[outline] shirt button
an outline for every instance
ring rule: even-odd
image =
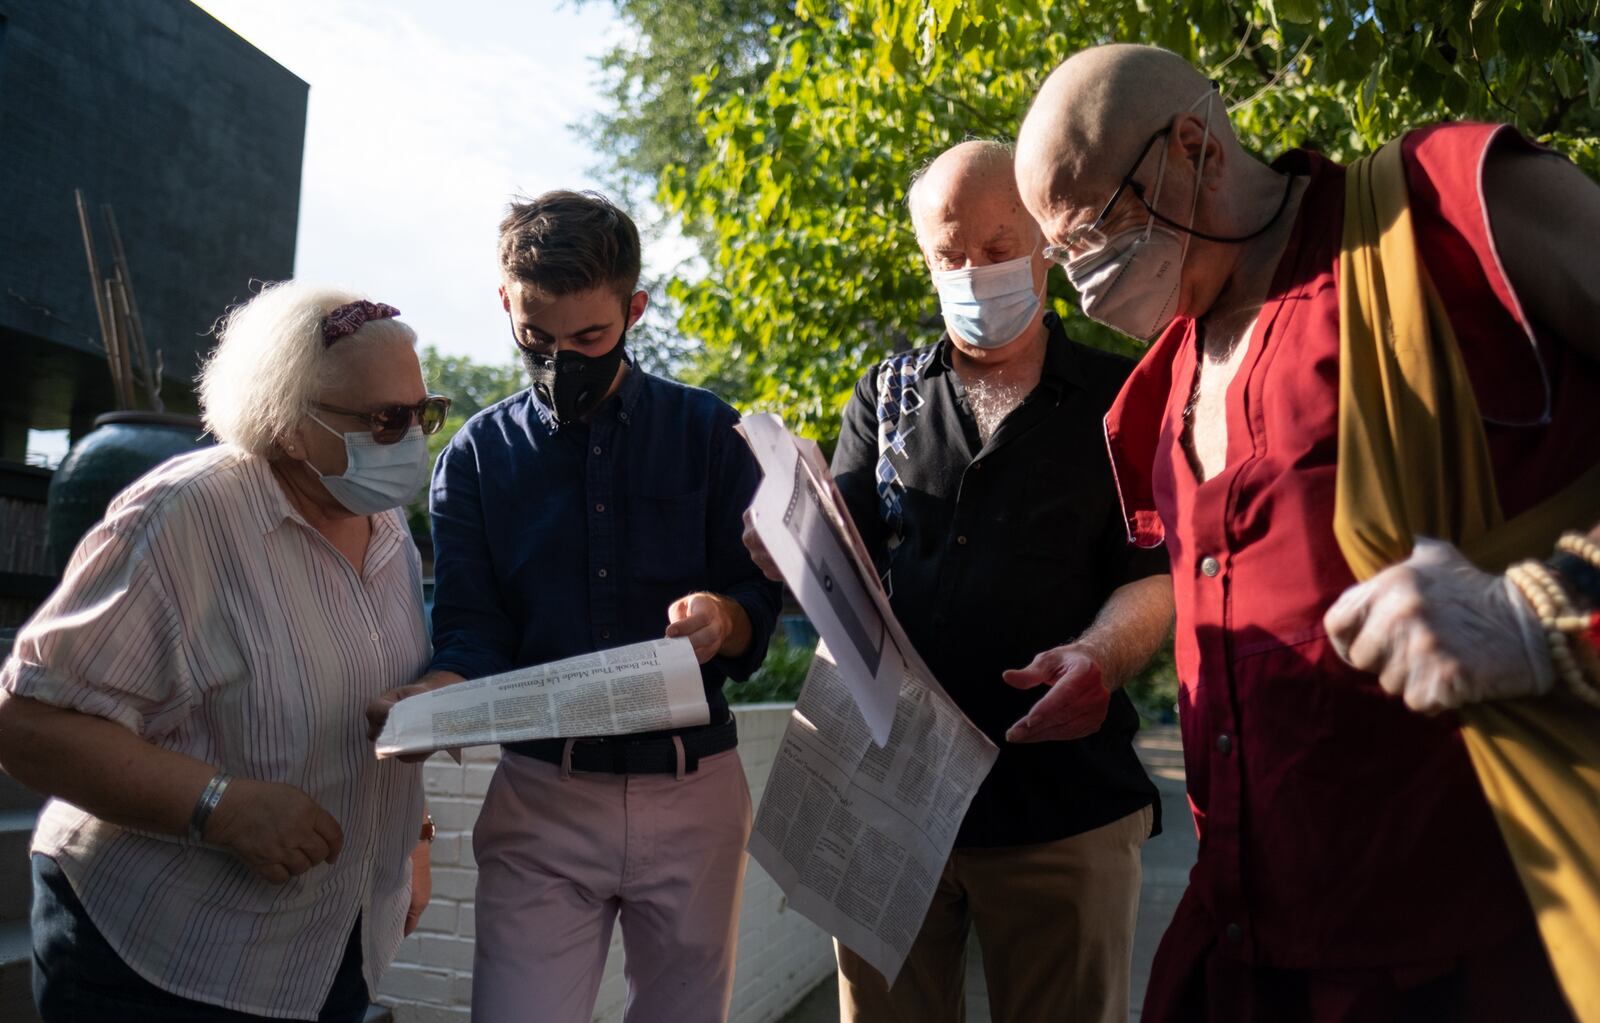
[[[605,505],[602,503],[596,503],[595,508],[596,512],[603,513],[605,510]]]
[[[983,462],[981,460],[973,463],[972,468],[976,470],[980,470],[983,466]]]
[[[607,569],[601,568],[597,573],[599,578],[606,578],[608,574]]]
[[[602,640],[609,640],[611,635],[609,631],[610,630],[602,629],[600,635]]]
[[[1208,556],[1201,561],[1200,567],[1203,574],[1208,577],[1214,577],[1218,575],[1220,571],[1220,564],[1214,557]]]
[[[629,422],[629,414],[625,411],[619,413],[619,418],[621,422],[625,423]]]
[[[957,538],[957,543],[960,545],[965,545],[969,542],[965,535],[959,535]]]
[[[1230,754],[1233,747],[1232,739],[1227,733],[1222,733],[1217,736],[1215,745],[1217,750],[1224,755]]]
[[[380,642],[380,635],[376,632],[374,632],[369,635],[372,642]]]
[[[592,448],[593,454],[598,456],[602,454],[602,447],[597,445]]]
[[[1237,944],[1243,940],[1244,934],[1243,928],[1236,923],[1229,923],[1224,930],[1227,938],[1230,943]]]

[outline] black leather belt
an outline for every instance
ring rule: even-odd
[[[678,750],[674,735],[682,742],[684,757],[684,773],[696,772],[700,759],[735,748],[737,744],[736,720],[731,715],[721,724],[696,727],[675,732],[573,740],[570,765],[573,771],[620,774],[676,774],[678,770]],[[546,739],[504,745],[505,750],[558,765],[562,763],[567,739]]]

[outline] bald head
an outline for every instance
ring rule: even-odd
[[[1010,204],[1021,210],[1017,188],[1011,147],[993,140],[970,140],[946,150],[922,170],[913,180],[907,194],[907,205],[917,237],[923,240],[927,226],[957,218],[961,208],[981,199],[996,200],[1000,206]]]
[[[917,240],[928,268],[936,273],[979,268],[1028,259],[1035,293],[1043,297],[1047,270],[1039,229],[1024,207],[1018,194],[1011,148],[1003,143],[979,140],[961,143],[941,154],[916,177],[908,191],[907,202]],[[965,355],[987,365],[998,365],[1029,347],[1005,343],[985,349],[960,333],[963,327],[950,326],[950,337]],[[1042,318],[1045,309],[1041,300],[1037,316],[1024,333],[1043,341]]]
[[[1109,193],[1150,136],[1190,108],[1211,89],[1210,81],[1177,54],[1156,47],[1127,44],[1111,44],[1084,50],[1067,59],[1048,78],[1031,107],[1020,130],[1015,161],[1021,197],[1036,218],[1055,205]],[[1236,145],[1220,101],[1210,113],[1211,134],[1225,145]]]

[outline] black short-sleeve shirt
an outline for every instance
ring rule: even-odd
[[[1001,679],[1003,670],[1025,666],[1040,651],[1071,641],[1086,629],[1111,593],[1125,583],[1169,570],[1165,550],[1141,550],[1128,543],[1104,440],[1103,417],[1132,368],[1131,361],[1068,341],[1055,314],[1046,316],[1049,340],[1040,383],[983,445],[958,374],[951,368],[949,340],[883,362],[859,382],[846,410],[832,469],[853,517],[887,583],[896,615],[937,679],[974,723],[1001,747],[999,758],[966,814],[957,847],[990,847],[1056,841],[1109,823],[1160,800],[1131,745],[1139,719],[1125,693],[1116,692],[1100,732],[1080,740],[1010,745],[1003,735],[1047,690],[1015,690]]]

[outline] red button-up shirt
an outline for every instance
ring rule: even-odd
[[[1199,484],[1181,447],[1182,416],[1198,361],[1195,323],[1181,318],[1161,337],[1133,375],[1106,422],[1131,537],[1141,545],[1168,544],[1175,586],[1180,707],[1189,793],[1201,837],[1189,895],[1206,911],[1220,947],[1247,962],[1283,968],[1356,968],[1436,961],[1502,943],[1531,921],[1527,903],[1472,769],[1454,716],[1416,715],[1334,655],[1320,621],[1329,605],[1354,581],[1332,534],[1337,440],[1339,313],[1337,270],[1343,213],[1344,168],[1311,154],[1296,151],[1276,166],[1311,178],[1290,240],[1240,367],[1226,394],[1227,468]],[[1492,145],[1525,145],[1515,133],[1486,125],[1447,125],[1408,135],[1404,149],[1419,249],[1446,302],[1485,415],[1503,508],[1511,515],[1551,493],[1594,459],[1577,456],[1579,437],[1596,435],[1600,373],[1530,330],[1496,256],[1481,191],[1482,165]]]

